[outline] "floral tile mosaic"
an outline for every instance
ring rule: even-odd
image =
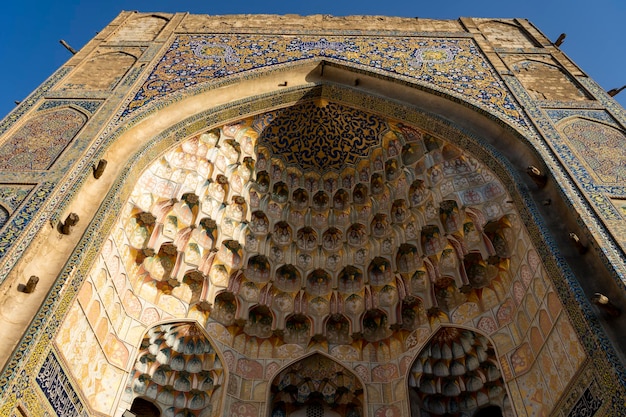
[[[78,100],[56,99],[52,99],[50,100],[46,100],[39,106],[38,111],[47,110],[59,107],[66,107],[71,105],[79,107],[91,114],[95,113],[102,104],[102,100]]]
[[[525,130],[529,125],[502,81],[472,39],[440,39],[409,37],[307,36],[232,34],[215,35],[178,35],[129,104],[122,116],[126,116],[149,103],[166,95],[197,84],[252,70],[316,58],[326,58],[359,65],[385,73],[400,75],[469,101],[488,111],[498,114],[514,126]]]
[[[597,109],[593,110],[577,109],[551,109],[549,108],[545,110],[549,118],[556,123],[557,123],[564,119],[571,117],[582,117],[599,121],[618,127],[619,126],[614,118],[604,109],[599,110]]]
[[[21,185],[17,184],[13,185],[5,184],[7,185],[0,185],[0,204],[5,207],[11,212],[15,211],[19,206],[26,198],[34,186],[30,185]]]

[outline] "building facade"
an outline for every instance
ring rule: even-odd
[[[358,417],[443,416],[626,416],[625,264],[626,234],[626,112],[526,19],[462,19],[452,21],[380,17],[224,16],[123,12],[0,123],[0,358],[0,414],[8,416],[343,416]]]

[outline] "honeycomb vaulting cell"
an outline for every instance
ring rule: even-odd
[[[428,325],[429,319],[447,317],[469,300],[481,309],[491,308],[480,300],[485,292],[499,296],[510,280],[510,258],[515,242],[511,231],[519,221],[502,184],[477,160],[454,145],[419,128],[317,98],[197,134],[166,153],[144,172],[131,196],[124,226],[136,285],[147,287],[144,294],[161,292],[178,299],[184,305],[200,310],[235,333],[263,339],[275,338],[274,344],[288,343],[305,346],[312,341],[341,345],[360,341],[371,344]]]

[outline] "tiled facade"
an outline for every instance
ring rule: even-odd
[[[123,12],[0,124],[0,315],[8,324],[1,334],[0,414],[12,416],[120,416],[137,398],[147,400],[169,416],[297,416],[306,414],[360,416],[450,415],[468,417],[487,407],[498,407],[505,416],[626,416],[625,323],[626,195],[625,112],[526,20],[461,19],[454,21],[369,17],[198,16]],[[609,296],[609,306],[590,302],[596,291]],[[23,290],[32,275],[40,277],[34,292]],[[80,217],[77,225],[62,227],[71,211]],[[94,174],[101,158],[109,161],[101,178]],[[540,173],[527,175],[529,165]]]

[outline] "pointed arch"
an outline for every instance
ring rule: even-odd
[[[133,413],[138,417],[161,417],[161,411],[157,405],[155,405],[153,401],[140,397],[135,397],[131,405],[130,410]]]
[[[286,417],[296,416],[309,406],[317,407],[321,410],[331,410],[342,415],[365,417],[367,414],[365,386],[358,375],[343,365],[335,359],[320,352],[314,352],[292,362],[285,366],[278,372],[269,385],[268,400],[268,416],[282,415]],[[323,415],[336,415],[331,412]]]
[[[143,337],[129,378],[128,387],[132,393],[133,405],[135,398],[141,398],[150,402],[166,415],[177,415],[181,413],[188,415],[194,415],[215,416],[221,416],[227,380],[227,370],[206,332],[194,322],[179,322],[163,322],[148,329]]]
[[[534,185],[519,175],[529,164],[536,163],[548,178],[564,179],[565,169],[551,155],[537,132],[525,120],[521,108],[504,84],[503,78],[515,77],[507,73],[479,79],[493,82],[480,98],[462,91],[452,92],[449,84],[419,80],[413,76],[431,65],[439,68],[448,64],[459,49],[437,48],[431,43],[402,55],[411,66],[411,73],[391,70],[386,64],[377,68],[369,62],[349,63],[332,52],[338,44],[333,40],[307,43],[296,40],[294,48],[303,51],[323,47],[332,58],[306,60],[295,57],[296,64],[279,63],[271,67],[262,65],[249,72],[222,76],[228,72],[204,74],[191,80],[197,87],[184,88],[185,82],[178,83],[181,89],[168,95],[168,88],[152,87],[150,100],[142,102],[142,94],[125,84],[117,91],[136,95],[131,103],[134,110],[147,103],[145,111],[127,112],[121,107],[102,130],[104,136],[95,138],[83,155],[113,156],[106,176],[97,182],[85,180],[88,175],[77,172],[92,162],[85,157],[65,176],[68,180],[42,209],[64,210],[79,207],[89,228],[79,225],[77,237],[86,236],[70,248],[65,239],[58,244],[59,260],[67,263],[54,288],[68,288],[56,301],[57,292],[51,292],[45,308],[71,305],[72,290],[79,287],[97,254],[102,241],[98,235],[110,233],[122,256],[115,284],[126,292],[121,305],[129,310],[121,331],[130,342],[139,338],[144,326],[167,317],[190,317],[210,329],[215,339],[227,346],[231,359],[238,355],[251,362],[255,359],[255,376],[263,363],[278,364],[303,353],[306,349],[327,351],[348,365],[352,364],[369,383],[387,383],[386,378],[369,378],[368,370],[398,360],[389,366],[406,372],[411,349],[423,342],[439,322],[448,320],[460,324],[476,323],[497,341],[516,354],[515,359],[528,359],[526,369],[510,360],[511,373],[520,379],[520,386],[552,359],[551,377],[563,382],[560,391],[551,392],[551,398],[561,404],[570,400],[557,397],[571,394],[585,382],[580,376],[585,366],[602,364],[602,360],[587,361],[590,350],[607,342],[594,340],[580,311],[559,303],[579,300],[585,314],[588,309],[563,260],[551,251],[554,247],[538,212],[531,201],[539,196],[527,191]],[[247,143],[236,140],[249,121],[280,129],[279,119],[273,125],[270,115],[289,115],[294,106],[304,108],[305,101],[314,112],[343,107],[336,115],[365,113],[372,119],[381,118],[398,129],[382,129],[383,143],[381,148],[359,153],[366,159],[355,164],[351,154],[345,158],[354,165],[342,172],[306,173],[301,183],[296,165],[301,164],[293,154],[285,157],[285,153],[309,148],[296,146],[287,151],[268,146],[254,159],[252,153],[242,158],[240,150]],[[187,146],[203,134],[219,157],[199,166],[196,173],[189,173],[185,164],[194,157],[197,150],[178,152],[182,165],[174,168],[158,185],[167,191],[154,199],[147,192],[133,195],[135,207],[128,203],[134,183],[143,181],[142,170],[178,146]],[[249,254],[239,250],[245,245],[245,249],[268,258],[270,272],[291,264],[310,285],[275,286],[270,278],[248,277],[243,269]],[[562,297],[556,304],[558,331],[550,332],[551,341],[534,338],[535,343],[527,343],[527,335],[532,339],[536,307],[543,304],[545,291]],[[390,261],[360,284],[314,289],[315,271],[324,270],[323,284],[336,283],[344,265],[349,265],[364,271],[375,257]],[[289,311],[314,316],[312,343],[286,344],[280,340],[283,319],[289,319]],[[516,231],[515,248],[497,247],[490,223],[517,209],[521,213],[517,222],[528,225],[529,233]],[[184,199],[189,192],[207,200],[206,207],[212,219],[227,220],[220,224],[221,241],[211,232],[212,227],[192,228],[196,221],[192,208],[172,199]],[[254,404],[269,378],[259,378],[254,391],[247,390],[241,380],[233,385],[228,409],[233,412],[240,403],[253,416],[262,405]],[[201,42],[188,56],[201,55],[210,60],[209,69],[222,70],[225,64],[241,63],[227,46]],[[266,313],[280,310],[281,318],[271,322],[269,336],[259,339],[244,332],[249,310],[264,309]],[[414,320],[405,327],[398,320],[402,304],[409,296],[422,301],[428,309],[424,322]],[[380,327],[394,335],[388,338],[363,337],[362,318],[374,321],[384,316],[390,318]],[[382,405],[382,396],[371,403],[370,413],[401,415],[406,409],[403,396],[396,405]],[[115,221],[138,209],[147,212],[155,208],[155,228],[140,228],[134,212],[127,223]],[[332,314],[337,314],[335,323],[344,330],[346,318],[352,321],[352,334],[341,333],[333,342],[323,334]],[[553,359],[566,357],[560,352],[548,352],[552,346],[575,353],[566,380],[559,379],[560,365]],[[466,155],[472,155],[490,169],[470,175],[449,174],[448,169],[467,169],[472,161]],[[544,191],[552,198],[566,200],[569,182],[553,181]],[[471,31],[460,37],[458,33],[441,40],[451,46],[458,39],[479,57],[483,54],[473,43]],[[295,211],[289,222],[279,216],[292,215],[289,194],[300,189],[304,190],[297,202],[304,213],[300,219]],[[217,300],[224,302],[226,314],[236,306],[236,319],[215,320]],[[290,238],[306,227],[312,245],[291,246]],[[53,334],[56,325],[51,322],[33,332],[38,321],[29,327],[26,339],[43,331]],[[535,275],[524,272],[526,254],[536,254]],[[18,362],[36,350],[22,342],[14,358]],[[407,315],[420,317],[423,308],[417,302],[406,304]],[[344,245],[340,231],[353,226],[356,239]],[[423,253],[420,229],[433,235],[426,244],[434,249]],[[436,293],[438,289],[459,293],[461,298],[448,300]],[[245,208],[228,197],[245,197],[249,192],[251,205]],[[153,65],[148,65],[140,82],[153,82]],[[537,291],[536,304],[512,300],[529,300],[530,282]],[[48,274],[55,277],[62,267],[42,265]],[[148,259],[162,253],[165,263],[149,265]],[[353,197],[355,211],[346,215],[345,201]],[[521,87],[511,79],[508,85],[525,100]],[[440,201],[457,201],[458,219],[453,204],[440,210]],[[446,394],[456,393],[458,385],[447,380]],[[133,237],[133,244],[126,244],[124,235],[129,224]],[[536,395],[528,395],[528,400],[541,398],[546,391],[537,385]],[[417,250],[406,247],[399,260],[395,248],[403,244],[410,245]],[[319,155],[313,155],[316,159],[306,169],[321,167]],[[20,251],[28,237],[15,242],[16,254]],[[237,293],[236,305],[228,296],[217,297],[228,292]],[[332,168],[342,169],[337,162],[345,153],[338,152]],[[473,213],[469,206],[484,204],[484,209]],[[494,288],[489,288],[484,279],[493,275]],[[486,58],[478,68],[493,69]],[[165,160],[158,168],[167,172],[169,161]],[[215,151],[221,130],[227,133]],[[324,147],[320,151],[344,151],[343,147],[332,149]],[[155,66],[161,62],[162,54],[151,61]],[[411,46],[419,34],[409,35]],[[470,254],[466,263],[457,261],[466,255]],[[538,405],[545,408],[555,407],[552,403]],[[143,48],[123,46],[124,51]],[[296,315],[295,325],[305,323]],[[158,381],[167,376],[155,372]],[[454,198],[449,195],[459,191],[464,193]],[[514,351],[521,346],[528,346],[528,350]],[[503,365],[513,355],[501,358]],[[597,372],[607,375],[606,366]],[[345,192],[338,194],[335,187],[341,187]],[[265,375],[274,375],[268,366]],[[455,70],[471,67],[456,65]],[[210,184],[199,184],[210,177]],[[390,205],[396,210],[393,214],[388,211]],[[391,275],[381,269],[393,269]],[[126,285],[127,274],[132,285]],[[103,287],[96,284],[95,293]],[[70,320],[65,329],[72,329]],[[328,129],[329,137],[336,132]],[[141,186],[150,187],[148,180]],[[296,133],[311,133],[305,129]],[[452,163],[442,167],[442,161]],[[233,359],[232,364],[244,363]],[[606,356],[611,360],[610,348]]]
[[[194,158],[187,160],[184,154],[196,155],[203,142],[208,146],[203,150],[216,149],[215,145],[222,139],[225,146],[219,148],[221,159],[211,158],[212,167],[199,164],[198,172],[203,171],[204,178],[211,178],[212,182],[206,187],[206,193],[197,193],[201,201],[204,198],[212,202],[207,206],[213,217],[218,218],[218,214],[222,219],[236,215],[227,208],[231,205],[228,193],[235,189],[231,180],[234,173],[243,177],[246,169],[248,173],[264,172],[268,179],[239,189],[250,193],[250,205],[246,213],[256,213],[256,211],[266,210],[269,213],[270,208],[281,214],[285,207],[282,192],[274,192],[275,187],[271,187],[281,182],[292,190],[305,189],[311,181],[315,186],[308,193],[305,207],[322,213],[324,210],[330,210],[330,197],[326,203],[323,199],[314,207],[317,202],[308,202],[319,190],[329,189],[327,196],[334,196],[335,176],[306,175],[302,183],[292,184],[290,175],[294,172],[295,161],[291,167],[284,163],[285,158],[279,158],[268,151],[267,153],[259,153],[257,167],[246,165],[234,142],[227,142],[236,136],[237,138],[245,138],[245,134],[239,134],[243,129],[251,130],[255,123],[264,127],[271,126],[271,119],[265,117],[277,108],[289,107],[303,99],[302,94],[305,100],[316,100],[322,107],[333,98],[341,97],[350,102],[350,106],[342,103],[344,108],[353,106],[359,111],[365,111],[365,101],[369,107],[371,112],[379,117],[381,115],[395,120],[395,114],[401,114],[404,117],[398,126],[398,138],[401,134],[409,144],[424,141],[422,146],[429,151],[414,159],[408,157],[404,159],[417,167],[419,175],[426,184],[433,184],[438,187],[445,183],[432,168],[443,160],[455,160],[461,154],[443,143],[449,140],[454,146],[462,144],[473,152],[477,161],[489,161],[489,167],[496,171],[496,177],[503,179],[511,184],[506,184],[514,202],[518,202],[520,193],[523,195],[524,190],[522,186],[520,191],[515,182],[521,182],[514,172],[514,168],[503,158],[500,160],[495,155],[498,155],[484,138],[479,138],[430,114],[422,113],[414,108],[394,107],[394,103],[385,100],[376,100],[364,92],[342,86],[323,84],[314,87],[298,88],[284,94],[272,92],[265,97],[244,98],[242,100],[222,107],[209,107],[211,110],[191,115],[189,118],[171,125],[172,119],[168,119],[174,116],[169,112],[172,108],[164,108],[164,126],[170,126],[169,128],[157,131],[150,130],[155,128],[144,123],[139,130],[142,137],[138,138],[136,148],[130,148],[136,144],[130,144],[132,141],[124,141],[125,135],[134,133],[133,128],[123,131],[124,127],[113,135],[117,154],[124,155],[124,161],[116,161],[116,164],[124,166],[124,171],[117,171],[118,183],[112,187],[112,192],[109,198],[120,198],[124,202],[133,191],[121,186],[131,179],[147,187],[149,182],[143,182],[141,171],[157,160],[160,162],[153,168],[170,172],[176,172],[176,175],[184,171],[180,168]],[[207,235],[206,241],[210,250],[205,253],[206,257],[202,257],[202,265],[199,265],[199,271],[206,275],[204,282],[210,283],[206,288],[206,295],[203,288],[203,301],[214,300],[216,294],[223,292],[224,287],[230,290],[240,292],[242,288],[250,289],[250,293],[236,301],[239,303],[237,320],[247,320],[247,312],[255,307],[257,300],[262,300],[262,307],[271,311],[283,307],[277,302],[287,291],[277,289],[268,282],[253,282],[253,280],[246,280],[245,274],[231,273],[230,267],[237,264],[247,265],[244,261],[247,254],[242,257],[233,252],[223,252],[217,241],[209,242],[212,239]],[[370,286],[361,291],[361,288],[347,295],[343,304],[350,311],[345,315],[352,321],[352,341],[345,337],[340,340],[347,345],[356,340],[358,344],[364,343],[364,350],[374,354],[365,356],[373,362],[382,361],[389,357],[388,354],[375,355],[375,346],[366,340],[361,340],[363,333],[361,319],[372,307],[383,300],[381,298],[376,298],[383,286],[395,282],[396,276],[392,274],[388,276],[384,272],[374,280],[374,289]],[[346,188],[355,189],[360,184],[368,192],[363,196],[363,203],[359,203],[359,208],[363,208],[366,214],[357,223],[372,228],[371,211],[380,206],[380,200],[375,205],[370,198],[372,185],[372,167],[378,169],[379,175],[387,175],[385,158],[398,158],[397,154],[385,153],[387,150],[375,153],[378,159],[358,165],[356,169],[348,175],[363,176],[363,179],[348,180]],[[238,232],[236,228],[229,229],[229,233],[242,233],[238,235],[239,242],[245,241],[246,248],[256,248],[255,250],[267,257],[278,268],[287,261],[297,264],[296,260],[278,261],[279,254],[286,255],[282,242],[267,234],[279,221],[271,216],[264,216],[263,223],[267,220],[267,225],[259,225],[265,227],[263,230],[258,229],[258,235],[262,239],[256,241],[257,230]],[[180,198],[191,189],[188,184],[192,184],[195,176],[181,176],[181,182],[166,184],[163,182],[164,194],[157,199],[145,199],[150,203],[145,205],[138,205],[142,209],[157,208],[167,218],[167,214],[175,211],[179,202],[171,200]],[[489,212],[478,210],[465,209],[465,215],[478,225],[473,230],[467,229],[467,236],[476,237],[472,248],[480,252],[481,258],[489,258],[490,252],[483,229],[489,219],[498,218],[498,208]],[[261,350],[257,344],[256,348],[247,348],[253,344],[245,331],[239,331],[246,325],[240,321],[229,321],[231,328],[222,333],[226,344],[244,346],[241,353],[250,357],[259,357]],[[144,294],[159,294],[159,300],[165,300],[170,307],[174,302],[178,291],[184,290],[188,280],[179,286],[169,285],[169,282],[159,281],[152,284],[146,275],[141,276],[145,290]],[[320,308],[315,312],[321,316],[330,314],[331,308],[338,308],[341,304],[332,300],[332,294],[328,296],[329,303],[308,303],[311,300],[298,291],[297,287],[292,288],[297,295],[289,294],[293,301],[293,308],[298,312],[312,312],[312,307]],[[422,220],[421,224],[439,224],[438,231],[441,234],[444,229],[441,225],[441,218],[436,206],[430,215],[425,208],[429,202],[432,203],[434,197],[411,209],[415,209],[414,217],[428,220]],[[369,241],[390,239],[392,237],[407,236],[407,239],[412,240],[412,245],[419,246],[419,232],[411,236],[409,230],[395,234],[382,218],[378,219],[380,233]],[[356,248],[345,247],[342,258],[366,270],[369,260],[367,258],[360,259]],[[210,308],[197,312],[186,309],[186,305],[179,303],[176,312],[181,317],[189,311],[189,314],[198,314],[201,321],[208,322],[210,319]],[[410,294],[414,296],[418,296],[430,305],[438,301],[428,284],[420,287],[418,294]],[[399,346],[395,351],[407,349],[410,345],[408,339],[406,344],[402,340],[406,335],[402,335],[393,340],[383,340],[386,352],[391,352],[390,345]],[[272,346],[273,338],[281,333],[271,328],[278,320],[271,322],[270,330],[263,333],[263,346]],[[174,151],[178,163],[182,165],[175,170],[167,171],[172,165],[167,160],[164,152]],[[394,184],[401,193],[408,194],[410,191],[411,175],[407,175],[405,183],[399,182]],[[387,200],[390,206],[395,199],[389,198],[390,186],[382,189],[376,195]],[[429,318],[447,320],[446,314],[429,309]],[[501,193],[502,190],[479,190],[481,192],[498,192],[496,196],[500,201],[509,203],[505,194]],[[428,332],[425,325],[414,329],[413,337],[415,334],[427,334]],[[421,126],[420,123],[428,123],[429,129],[428,133],[411,126]],[[322,258],[305,246],[305,252],[307,250],[314,255],[311,266]],[[464,195],[460,201],[472,204],[474,196]],[[470,183],[473,178],[461,176],[459,184]],[[318,236],[323,236],[327,227],[320,223]],[[465,163],[469,161],[475,166],[476,161],[471,160],[459,164],[459,169],[468,169]],[[304,352],[304,346],[295,346],[291,352]],[[286,353],[278,349],[265,351],[275,355]],[[322,348],[325,340],[319,337],[313,339]],[[397,308],[392,308],[382,314],[391,317],[389,312],[396,314]],[[397,320],[388,320],[387,327],[399,324]],[[383,256],[393,260],[395,253],[392,251]],[[390,177],[393,182],[404,178],[402,175]],[[175,251],[177,258],[182,252],[170,247],[173,256]],[[147,257],[153,256],[147,251],[141,255],[137,253],[134,255]],[[138,203],[145,196],[134,193]],[[319,327],[324,330],[324,320],[318,320],[316,324],[322,323]],[[372,247],[383,249],[382,241]],[[429,253],[435,263],[437,252]],[[419,162],[421,158],[428,158],[428,164]],[[239,142],[241,149],[251,144]],[[436,268],[432,268],[433,279],[437,276]],[[230,235],[223,239],[234,240],[235,236]],[[219,329],[224,329],[216,323],[209,323]],[[120,152],[122,149],[132,149],[133,152]],[[292,227],[292,234],[297,233],[298,228]],[[398,334],[398,327],[394,326],[393,333]],[[316,302],[322,300],[322,296],[315,297]],[[266,191],[259,192],[260,187],[266,187]],[[442,192],[437,198],[446,197]],[[455,303],[450,304],[449,314]],[[460,323],[466,318],[461,314]],[[221,133],[226,132],[223,138],[220,139]],[[481,178],[492,178],[491,174]],[[176,260],[173,258],[169,261],[175,264]],[[161,294],[154,290],[165,290]],[[258,192],[256,198],[252,194]],[[378,338],[370,338],[378,342]],[[314,248],[318,247],[317,240]],[[219,248],[216,252],[211,249]],[[191,103],[186,102],[183,107]],[[356,354],[350,358],[358,357]],[[350,96],[350,100],[344,98]],[[509,136],[507,140],[513,140]],[[234,334],[228,334],[231,330]]]
[[[481,408],[488,406],[504,407],[508,394],[494,345],[488,338],[478,331],[458,327],[446,326],[438,329],[421,349],[410,368],[408,374],[408,384],[411,391],[411,415],[417,417],[423,414],[434,417],[456,414],[471,415]]]
[[[288,86],[302,85],[301,75],[305,76],[306,82],[318,85],[328,83],[350,86],[356,91],[361,90],[361,85],[372,87],[383,96],[393,99],[408,99],[421,108],[425,99],[429,103],[423,110],[438,112],[443,111],[458,119],[459,111],[465,113],[469,109],[521,133],[522,140],[527,140],[529,122],[517,107],[497,76],[489,72],[480,77],[493,83],[482,87],[494,92],[486,96],[477,89],[472,89],[459,93],[455,80],[443,79],[425,81],[423,77],[414,77],[414,66],[419,67],[430,61],[422,59],[421,55],[430,52],[432,48],[425,47],[416,50],[412,61],[402,57],[403,65],[410,64],[403,71],[398,67],[395,71],[383,70],[368,61],[350,60],[326,56],[311,56],[274,63],[264,70],[247,77],[249,69],[260,69],[266,65],[250,62],[247,66],[234,65],[230,71],[220,68],[207,67],[201,70],[218,70],[210,76],[204,74],[186,83],[179,82],[176,74],[167,74],[169,63],[166,58],[154,71],[154,77],[163,79],[168,88],[159,88],[157,92],[151,81],[145,83],[124,111],[122,116],[143,117],[179,101],[203,95],[213,90],[227,87],[235,83],[246,83],[253,80],[264,82],[263,88],[271,87],[272,93],[280,92],[273,83],[278,80],[286,80]],[[220,61],[236,54],[223,45],[208,43],[216,49],[226,49],[215,60]],[[459,49],[455,46],[449,45],[445,54]],[[452,62],[452,59],[444,59],[437,64]],[[237,90],[245,94],[247,88],[241,88]],[[468,49],[475,49],[474,45],[466,45]],[[501,107],[496,106],[494,102],[501,102]],[[178,55],[173,51],[172,60]],[[203,45],[202,40],[195,45]],[[260,83],[254,82],[257,89]],[[434,49],[440,50],[441,44]],[[167,96],[161,90],[168,91]],[[419,95],[421,100],[414,100]]]
[[[341,103],[341,112],[363,113],[394,129],[379,129],[389,147],[373,153],[360,153],[354,170],[337,176],[303,171],[298,156],[257,143],[262,134],[279,138],[272,130],[290,127],[279,117],[299,107],[323,113],[340,107],[332,104],[333,93],[350,94],[365,99],[369,96],[347,88],[325,85],[297,90],[296,102],[283,95],[265,97],[259,102],[243,100],[232,107],[205,112],[147,139],[131,161],[125,178],[136,178],[143,192],[126,190],[136,208],[129,208],[130,213],[149,211],[156,224],[172,215],[184,215],[181,199],[193,191],[198,197],[198,218],[220,219],[218,223],[195,228],[186,244],[194,241],[207,249],[198,257],[196,279],[184,279],[176,286],[155,277],[145,262],[146,274],[142,275],[147,295],[156,293],[168,308],[192,283],[203,281],[201,301],[207,301],[199,319],[222,331],[221,341],[251,359],[267,355],[279,356],[304,352],[310,340],[315,346],[353,361],[363,357],[376,364],[390,359],[392,353],[409,350],[409,338],[429,334],[429,319],[465,323],[492,307],[491,301],[480,304],[476,299],[495,292],[486,288],[497,281],[499,272],[517,271],[521,256],[511,269],[508,262],[493,258],[496,254],[488,235],[493,231],[489,221],[499,222],[511,208],[507,192],[517,199],[516,178],[509,164],[484,151],[492,147],[429,114],[409,113],[402,122],[392,119],[374,100],[370,114],[357,104]],[[335,195],[345,182],[345,193],[359,209],[342,228],[359,225],[372,252],[359,259],[358,244],[324,245],[320,238],[330,236],[326,213],[335,209]],[[387,212],[376,218],[376,210],[389,210],[397,199],[408,201],[413,178],[419,178],[431,195],[425,200],[407,209],[420,227],[428,224],[433,231],[428,253],[421,245],[420,233],[394,229],[395,218]],[[398,264],[393,244],[402,244],[404,239],[414,247],[413,255],[425,252],[423,271],[428,278],[413,285],[413,268],[408,259],[397,277]],[[369,283],[343,285],[340,292],[326,287],[312,291],[314,272],[326,268],[322,281],[326,284],[359,275],[343,271],[341,265],[358,268]],[[374,191],[373,172],[387,177],[388,160],[401,161],[405,144],[410,145],[403,156],[409,165],[399,176],[392,172],[386,181],[394,185]],[[295,327],[311,322],[314,330],[301,338],[283,337],[286,323]],[[470,252],[467,264],[458,261],[442,269],[437,266],[443,249],[459,258]],[[170,264],[190,259],[181,238],[180,246],[169,246]],[[348,319],[332,322],[342,331],[329,337],[328,321],[333,313]],[[291,214],[291,209],[311,211],[310,227]],[[245,270],[254,256],[263,256],[259,273]],[[337,251],[339,266],[332,266],[319,251]],[[406,305],[407,326],[399,307],[407,296],[423,301]],[[314,244],[298,241],[299,233],[306,228]],[[172,221],[169,240],[176,238],[183,229]],[[131,262],[139,265],[157,253],[146,252]],[[298,202],[288,206],[284,196],[302,196]],[[235,198],[250,195],[244,211]],[[288,322],[290,311],[309,317]],[[285,282],[272,281],[272,274],[284,273]],[[432,124],[429,132],[418,127],[426,120]],[[429,150],[414,158],[412,150],[422,148]],[[411,280],[412,285],[397,286],[398,279]],[[393,241],[390,252],[384,248],[384,241]],[[235,227],[246,219],[248,230]],[[249,179],[237,186],[236,177]],[[158,195],[145,198],[148,189]],[[479,206],[491,200],[489,210]],[[464,272],[477,264],[477,272]],[[141,171],[159,175],[143,177]],[[461,142],[473,152],[461,150]],[[363,347],[359,355],[353,343]],[[248,114],[239,115],[243,104]],[[188,309],[181,303],[180,315]],[[301,260],[293,254],[309,255]],[[338,346],[327,345],[331,338]],[[449,216],[455,218],[446,228]],[[275,106],[268,109],[267,99]],[[467,301],[467,309],[458,307]],[[362,193],[353,192],[361,185]],[[226,313],[236,311],[234,318]]]

